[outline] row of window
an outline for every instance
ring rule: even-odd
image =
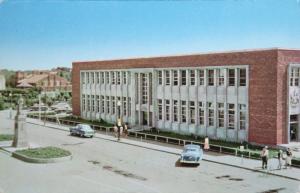
[[[209,126],[226,127],[229,129],[235,129],[235,114],[237,113],[235,109],[235,104],[227,103],[227,123],[225,123],[225,106],[224,108],[225,103],[217,103],[207,102],[205,106],[205,102],[198,102],[198,113],[196,116],[196,110],[195,101],[190,101],[168,100],[164,100],[164,104],[162,99],[158,99],[158,119],[163,121],[163,114],[166,121],[180,122],[185,123],[195,124],[197,118],[200,125],[205,125],[205,123]],[[245,104],[238,104],[238,108],[239,118],[238,123],[239,123],[238,127],[241,131],[246,129],[246,116],[247,110]],[[171,111],[173,112],[173,116],[171,121]],[[189,112],[189,120],[187,120],[187,115]],[[215,123],[215,112],[217,119]],[[172,108],[171,107],[171,102],[173,103]],[[180,102],[180,107],[178,106]],[[205,122],[205,120],[206,116],[207,118]]]
[[[247,78],[246,68],[241,68],[237,69],[200,69],[194,70],[196,69],[188,70],[163,70],[157,72],[158,78],[158,85],[171,85],[175,86],[182,85],[189,85],[194,86],[192,85],[206,86],[204,85],[213,86],[222,86],[226,85],[231,86],[246,86]],[[227,74],[227,80],[224,79],[226,78],[225,74]],[[216,75],[216,80],[215,78]]]
[[[82,111],[86,111],[91,112],[108,114],[115,115],[117,115],[117,113],[120,113],[120,116],[131,116],[131,97],[117,97],[113,96],[93,95],[82,95]],[[117,104],[119,100],[121,102],[120,111],[121,112],[117,112],[118,108]]]
[[[129,72],[123,71],[107,71],[103,72],[81,72],[81,80],[82,84],[118,84],[116,85],[125,84],[129,84]]]
[[[299,80],[300,78],[300,68],[297,68],[295,67],[291,69],[290,80],[290,86],[300,86]]]

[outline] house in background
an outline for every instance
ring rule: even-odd
[[[21,88],[26,88],[33,87],[38,88],[45,92],[60,91],[71,92],[72,87],[70,81],[63,77],[59,76],[57,71],[41,71],[23,72],[19,71],[17,72],[16,73],[16,87]]]

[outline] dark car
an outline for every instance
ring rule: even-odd
[[[92,138],[94,136],[95,132],[89,125],[85,124],[79,124],[74,127],[70,128],[70,135],[77,135],[81,137],[90,137]]]

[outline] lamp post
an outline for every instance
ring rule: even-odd
[[[10,101],[10,111],[9,116],[11,120],[12,118],[12,94],[10,91],[9,95]]]
[[[121,101],[117,101],[117,108],[118,112],[117,123],[117,127],[118,131],[117,129],[118,133],[117,135],[118,137],[118,142],[120,139],[120,130],[122,125],[121,122],[121,114],[120,110],[121,106]]]
[[[39,114],[39,120],[41,120],[41,94],[38,95],[39,104],[38,108]]]

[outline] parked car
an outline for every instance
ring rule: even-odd
[[[70,135],[76,135],[82,137],[90,137],[92,138],[94,136],[95,132],[89,125],[85,124],[79,124],[74,127],[70,128]]]
[[[181,152],[180,163],[198,164],[199,164],[203,157],[203,151],[199,145],[187,144],[189,145],[185,145],[182,154]]]

